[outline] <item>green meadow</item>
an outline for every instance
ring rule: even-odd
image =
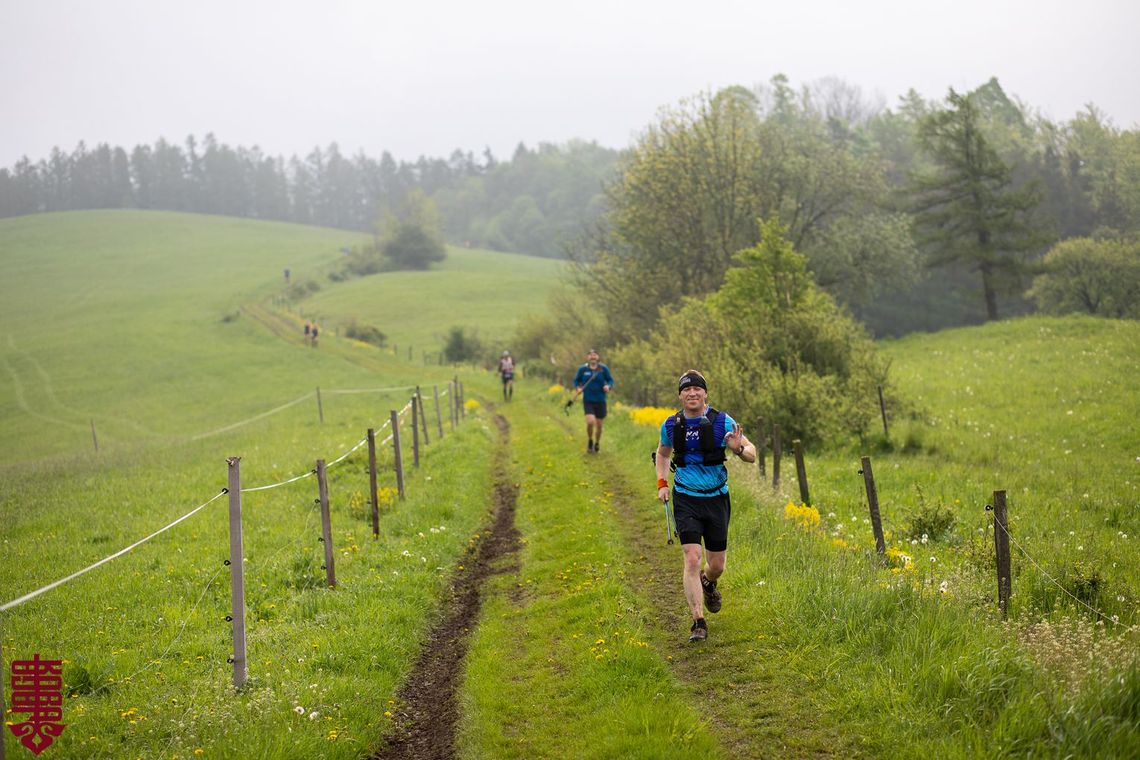
[[[451,327],[463,327],[488,346],[488,357],[508,347],[519,319],[545,311],[547,297],[566,265],[556,260],[471,249],[449,247],[447,258],[430,272],[392,272],[349,281],[317,293],[304,301],[302,311],[331,326],[353,321],[378,327],[399,350],[412,348],[414,360],[421,360],[425,351],[431,354],[440,351]]]
[[[667,546],[649,458],[658,433],[624,409],[613,409],[600,455],[585,455],[580,408],[563,413],[564,394],[522,377],[511,403],[501,403],[495,377],[480,368],[425,365],[420,357],[456,324],[498,341],[557,284],[557,263],[483,251],[452,250],[441,269],[329,283],[324,276],[358,237],[339,231],[183,214],[87,211],[0,220],[0,308],[7,334],[0,344],[0,435],[7,457],[0,465],[0,605],[104,558],[201,506],[202,510],[120,558],[0,614],[3,663],[33,655],[64,660],[66,730],[43,758],[359,758],[379,750],[402,712],[400,689],[489,522],[495,485],[516,486],[519,550],[489,577],[456,692],[458,757],[1134,757],[1140,754],[1140,553],[1139,324],[1099,320],[1030,318],[888,342],[890,433],[806,453],[812,506],[801,505],[789,454],[777,489],[752,466],[733,463],[733,520],[722,612],[710,618],[710,640],[688,646],[678,546]],[[395,495],[391,446],[380,446],[380,534],[372,535],[363,436],[405,406],[416,384],[425,388],[430,437],[418,468],[410,465],[407,413],[403,418],[407,499]],[[238,692],[231,687],[227,456],[240,456],[243,487],[243,509],[249,683]],[[998,488],[1009,495],[1014,576],[1009,621],[995,609],[992,528],[985,506]],[[336,589],[326,588],[314,465],[328,461]],[[890,551],[875,555],[858,462],[872,457]],[[338,336],[337,326],[352,318],[380,327],[396,345],[416,347],[414,360]],[[323,287],[304,300],[281,302],[285,267]],[[470,406],[454,431],[447,416],[447,382],[458,373]],[[325,328],[317,349],[301,340],[304,317],[317,317]],[[5,731],[9,758],[26,751]],[[437,387],[445,401],[438,424],[433,395]]]

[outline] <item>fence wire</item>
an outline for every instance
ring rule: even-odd
[[[1030,562],[1035,568],[1067,596],[1102,619],[1114,623],[1120,622],[1118,616],[1108,616],[1075,596],[1041,566],[1010,533],[1007,529],[994,518],[993,522]]]
[[[78,571],[0,606],[0,612],[5,612],[66,583],[129,552],[189,518],[229,492],[225,487],[218,494],[179,518],[142,539]],[[225,432],[282,411],[315,396],[315,390],[273,409],[256,416],[213,431],[195,436],[190,440],[198,440]],[[284,486],[312,476],[317,472],[313,470],[277,483],[254,487],[242,488],[241,493],[264,491]],[[413,389],[417,386],[401,386],[381,389],[350,389],[326,391],[333,393],[360,393],[396,391]],[[365,437],[336,459],[326,466],[331,467],[342,462],[364,445],[369,440]],[[404,415],[415,402],[414,396],[397,414],[397,418]],[[391,424],[391,420],[386,420],[375,432],[380,431]],[[385,445],[393,440],[394,433],[388,436],[380,445]],[[212,578],[206,589],[214,582]]]
[[[5,604],[0,607],[0,612],[4,612],[74,579],[130,551],[184,521],[215,501],[222,496],[228,493],[228,488],[223,488],[216,496],[165,526],[142,539],[107,557],[63,578]]]

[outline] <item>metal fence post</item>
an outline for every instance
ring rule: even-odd
[[[231,620],[233,627],[233,680],[235,689],[240,689],[248,679],[246,648],[242,515],[240,457],[227,458],[228,470],[230,556],[229,562],[231,574],[232,603]]]
[[[443,431],[441,415],[439,389],[438,384],[433,385],[433,390],[437,423],[437,429],[440,440],[443,436]]]
[[[331,519],[329,504],[327,481],[326,464],[324,460],[316,460],[316,467],[318,482],[319,498],[322,526],[322,541],[324,545],[324,554],[327,586],[333,589],[336,585],[333,548],[332,544]]]
[[[376,460],[376,450],[375,431],[372,427],[367,430],[369,466],[370,492],[370,497],[372,524],[374,539],[378,538],[379,529],[378,518],[378,494]]]
[[[417,384],[416,389],[416,398],[419,405],[420,413],[420,420],[422,427],[425,448],[430,442],[428,428],[428,423],[422,395],[420,387]]]
[[[392,430],[394,457],[394,466],[397,484],[398,496],[400,500],[405,500],[405,490],[399,427],[399,419],[397,411],[391,410],[390,415],[390,419]]]
[[[411,400],[411,424],[413,436],[413,466],[419,468],[419,437],[418,404],[415,395]]]

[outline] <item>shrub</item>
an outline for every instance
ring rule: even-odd
[[[374,326],[358,323],[352,319],[345,327],[345,333],[346,337],[383,348],[386,344],[387,335]]]
[[[624,394],[641,393],[641,405],[675,401],[675,378],[688,367],[699,368],[709,380],[711,404],[731,411],[746,429],[758,418],[780,425],[788,439],[799,438],[807,444],[835,440],[850,435],[865,436],[878,414],[875,386],[882,383],[885,373],[875,353],[874,345],[861,326],[815,285],[804,259],[783,236],[784,231],[776,222],[760,224],[761,244],[735,254],[739,266],[728,272],[724,286],[705,300],[689,299],[664,314],[653,338],[634,342],[614,354]]]
[[[918,506],[909,514],[909,522],[908,535],[913,539],[919,539],[925,536],[929,540],[937,541],[945,537],[953,526],[956,518],[952,510],[937,503],[928,503],[921,488],[916,486],[918,498]]]
[[[1045,272],[1035,278],[1028,295],[1034,299],[1041,311],[1051,314],[1078,312],[1117,318],[1140,318],[1140,241],[1096,240],[1089,238],[1075,238],[1060,242],[1046,254],[1043,264]]]
[[[445,341],[443,352],[445,359],[449,362],[456,363],[476,360],[483,352],[482,343],[473,331],[469,333],[463,326],[452,326],[449,331]]]

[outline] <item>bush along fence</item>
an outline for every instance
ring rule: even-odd
[[[1005,490],[995,490],[992,495],[992,502],[985,505],[985,510],[992,514],[996,587],[996,598],[1002,618],[1007,620],[1009,601],[1012,595],[1012,583],[1010,542],[1034,567],[1066,596],[1102,620],[1113,623],[1119,622],[1117,617],[1106,615],[1073,594],[1043,568],[1024,547],[1013,538],[1009,528],[1008,508]],[[875,482],[870,456],[862,456],[858,472],[863,478],[868,511],[877,554],[882,557],[887,555],[886,539],[882,526],[878,492]],[[812,507],[803,447],[799,439],[791,441],[794,454],[800,500],[805,507]],[[771,433],[772,463],[771,484],[772,490],[780,490],[781,435],[779,425],[773,423]],[[757,463],[761,483],[767,480],[765,457],[766,440],[762,419],[758,422]],[[885,433],[888,428],[884,406],[883,419]]]
[[[404,463],[407,434],[411,433],[412,467],[420,467],[421,449],[430,443],[429,418],[425,408],[425,395],[420,386],[406,386],[396,388],[338,391],[342,393],[355,393],[414,389],[412,396],[402,409],[390,411],[389,419],[379,428],[368,428],[364,438],[330,463],[317,458],[314,468],[300,475],[272,484],[248,487],[242,484],[239,455],[226,458],[227,484],[220,492],[180,517],[136,542],[88,566],[0,606],[1,614],[71,581],[129,552],[190,518],[224,496],[229,498],[229,558],[222,563],[230,569],[232,602],[231,612],[225,619],[233,625],[233,653],[228,659],[233,665],[233,684],[238,689],[248,680],[245,623],[246,619],[242,521],[242,495],[282,487],[313,476],[317,479],[317,502],[320,510],[325,578],[328,589],[336,588],[327,470],[343,462],[367,444],[368,452],[369,494],[373,540],[379,537],[379,491],[378,448],[392,444],[392,471],[399,499],[404,501],[406,494]],[[463,384],[456,376],[442,392],[437,384],[432,387],[434,428],[437,442],[443,439],[444,429],[442,404],[446,403],[450,431],[454,432],[466,415]],[[223,432],[264,417],[315,396],[320,407],[320,389],[268,412],[195,438]],[[391,428],[388,436],[378,443],[377,437],[386,428]],[[0,699],[2,699],[2,679],[0,679]],[[6,672],[0,661],[0,673]]]

